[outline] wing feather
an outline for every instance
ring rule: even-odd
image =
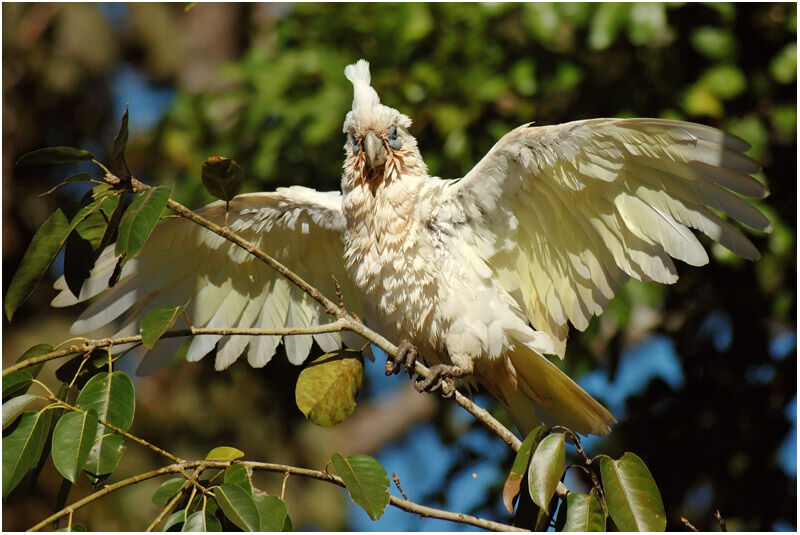
[[[461,217],[471,222],[474,245],[537,330],[551,335],[555,347],[563,349],[569,322],[583,331],[592,316],[600,313],[627,277],[673,284],[678,279],[673,257],[695,266],[707,263],[708,255],[690,228],[698,230],[735,253],[749,259],[758,259],[758,251],[739,229],[711,210],[717,210],[754,230],[770,232],[770,222],[762,212],[739,195],[760,199],[768,194],[766,187],[750,175],[761,169],[757,162],[744,154],[750,146],[741,139],[708,126],[660,119],[597,119],[547,127],[520,126],[502,138],[466,176],[442,186],[441,202],[450,206],[441,213],[480,214],[480,218]]]
[[[182,218],[172,218],[159,225],[137,257],[127,261],[117,285],[103,294],[117,261],[112,245],[102,253],[77,298],[69,291],[62,277],[54,284],[59,293],[52,302],[53,306],[68,306],[99,296],[82,314],[72,327],[75,334],[92,331],[116,321],[121,321],[120,333],[137,333],[142,317],[155,306],[188,304],[186,312],[196,327],[258,327],[263,328],[306,327],[326,320],[324,309],[304,293],[240,248],[215,234]],[[226,218],[224,202],[217,202],[199,210],[200,214],[221,225],[227,224],[230,228],[269,253],[327,295],[334,297],[333,274],[341,286],[349,309],[360,315],[361,304],[357,293],[349,282],[343,260],[341,194],[337,192],[324,193],[297,186],[266,193],[241,195],[232,200]],[[254,367],[264,366],[272,357],[282,338],[278,336],[203,335],[192,338],[186,354],[187,360],[198,360],[217,347],[215,366],[220,369],[230,366],[249,346],[248,361]],[[343,339],[339,332],[317,335],[286,336],[283,340],[290,361],[299,365],[307,356],[315,339],[326,352],[340,347]],[[167,362],[183,340],[161,340],[142,362],[139,372],[151,372]],[[176,326],[186,324],[182,317]]]

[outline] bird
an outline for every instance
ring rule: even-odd
[[[616,420],[610,412],[566,375],[553,361],[564,358],[570,325],[581,332],[604,309],[623,283],[630,279],[672,284],[679,278],[673,258],[697,267],[710,261],[693,228],[743,258],[757,261],[760,252],[728,217],[760,233],[772,230],[766,216],[743,197],[765,198],[769,190],[751,175],[761,170],[759,163],[744,154],[750,147],[744,140],[707,125],[655,118],[598,118],[545,126],[525,124],[506,133],[467,174],[454,180],[430,176],[406,114],[383,104],[371,83],[369,63],[362,59],[344,69],[353,87],[353,102],[343,121],[344,159],[340,191],[322,192],[296,185],[272,191],[237,195],[228,204],[217,200],[197,213],[240,234],[329,296],[335,294],[335,278],[349,310],[388,338],[402,341],[400,355],[386,366],[389,373],[420,358],[432,368],[428,379],[418,379],[419,390],[452,390],[454,382],[482,386],[507,408],[520,430],[529,430],[543,422],[563,425],[582,434],[607,434]],[[61,277],[52,306],[68,306],[94,298],[72,326],[73,333],[86,333],[116,322],[119,337],[137,333],[142,317],[155,306],[189,303],[176,326],[261,328],[304,327],[325,321],[324,308],[240,247],[179,216],[160,223],[136,257],[127,260],[113,289],[106,288],[117,262],[113,245],[104,250],[76,297]],[[196,362],[216,347],[215,368],[224,370],[245,353],[252,368],[267,365],[282,341],[289,362],[302,365],[315,343],[324,351],[363,346],[363,340],[348,332],[289,336],[196,336],[188,345],[185,359]],[[138,372],[147,375],[170,361],[183,340],[162,338],[140,361]]]

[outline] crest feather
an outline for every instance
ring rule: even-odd
[[[376,125],[380,127],[387,127],[391,124],[396,124],[401,127],[408,128],[411,124],[410,118],[394,109],[381,104],[378,94],[371,86],[371,78],[368,60],[360,59],[356,63],[348,65],[344,72],[347,79],[353,84],[354,94],[352,109],[347,115],[343,129],[345,132],[356,123],[360,123],[362,127],[367,128]]]
[[[357,63],[349,65],[345,68],[345,76],[350,80],[354,87],[353,111],[357,113],[362,110],[367,112],[381,103],[378,94],[370,85],[371,79],[369,67],[369,63],[364,59],[360,59]]]

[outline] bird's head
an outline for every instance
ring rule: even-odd
[[[364,181],[374,189],[380,183],[409,172],[415,172],[420,169],[427,172],[418,151],[416,140],[407,130],[411,125],[411,119],[393,108],[381,104],[378,94],[370,85],[371,80],[368,61],[361,59],[357,63],[349,65],[345,68],[345,76],[354,86],[354,97],[351,111],[347,113],[343,128],[346,139],[344,148],[346,153],[345,172]]]

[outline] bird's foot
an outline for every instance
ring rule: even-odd
[[[418,355],[417,348],[407,340],[403,340],[399,345],[395,356],[388,356],[385,369],[385,373],[387,376],[399,373],[404,366],[408,370],[409,374],[413,373],[415,363]]]
[[[429,367],[429,373],[428,377],[416,379],[415,387],[418,392],[433,392],[440,389],[443,397],[448,398],[452,397],[456,391],[455,378],[470,374],[469,370],[457,366],[440,364]]]

